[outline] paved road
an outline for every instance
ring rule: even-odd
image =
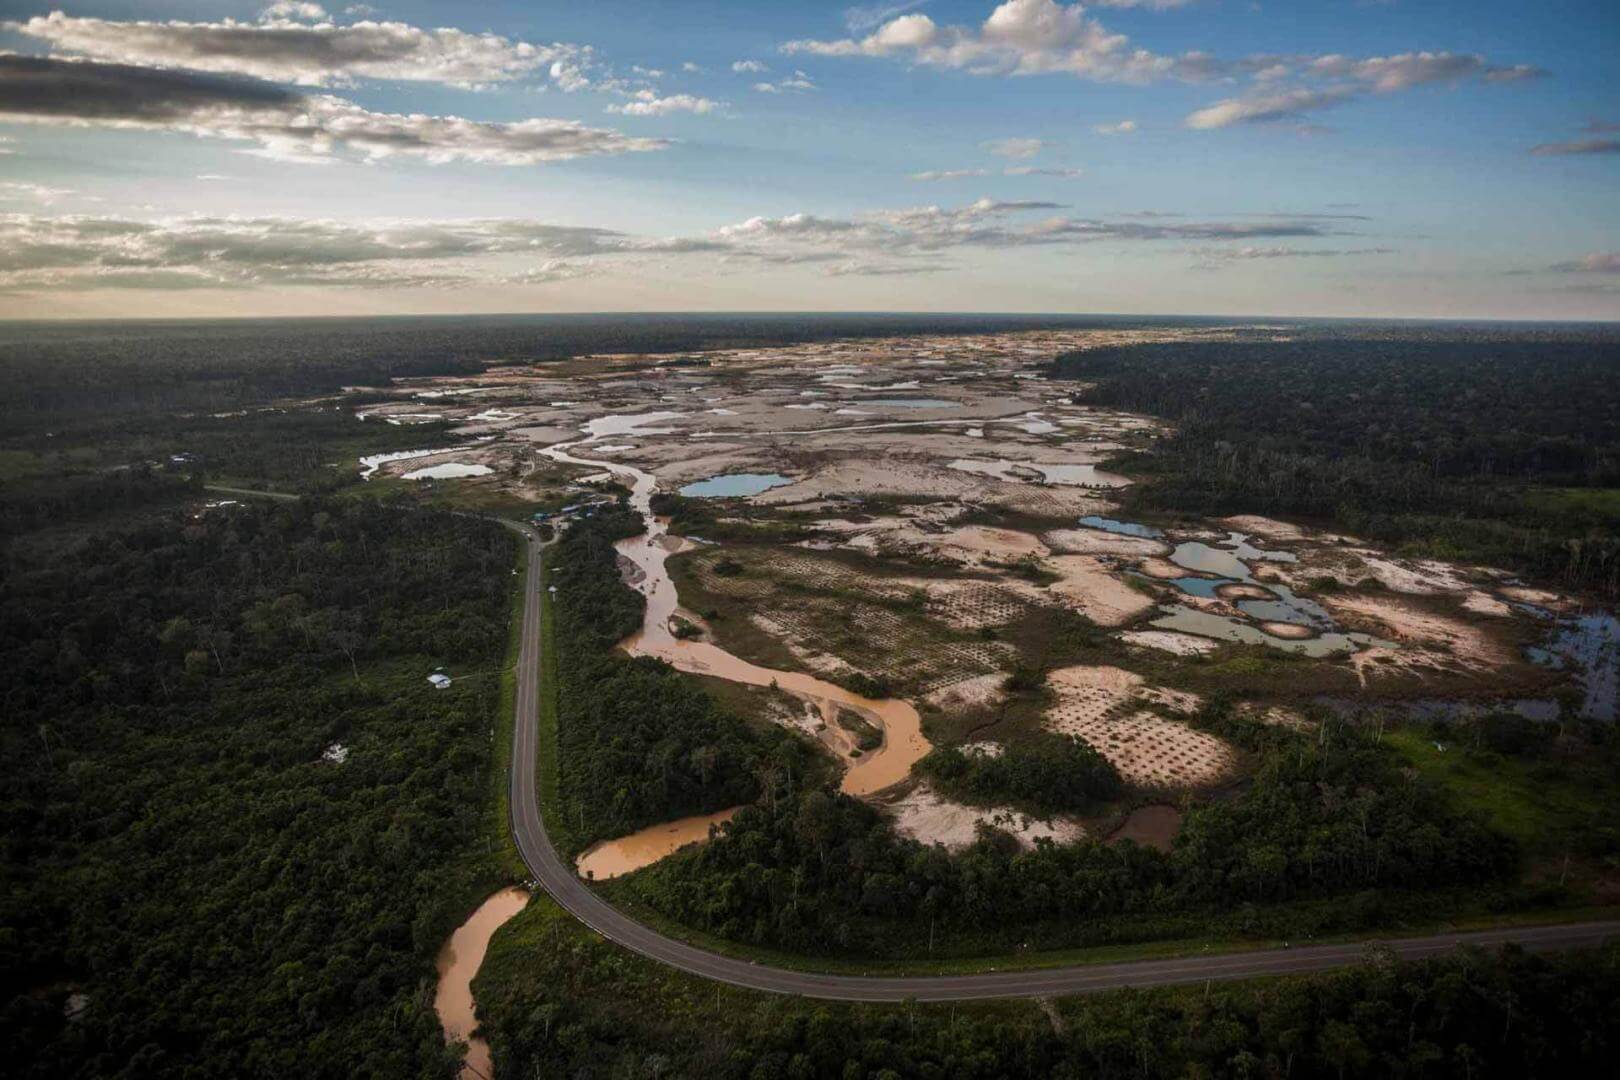
[[[540,561],[542,546],[530,528],[510,525],[526,536],[529,548],[518,675],[510,799],[514,837],[523,858],[542,887],[566,910],[602,935],[645,956],[690,973],[757,990],[852,1001],[934,1001],[1077,994],[1110,990],[1318,971],[1356,963],[1365,956],[1371,942],[1192,956],[1172,959],[950,976],[857,976],[818,974],[779,969],[718,955],[669,938],[629,918],[588,889],[554,850],[540,817],[536,781],[541,606]],[[1620,934],[1620,923],[1605,922],[1444,934],[1380,942],[1405,960],[1445,953],[1462,944],[1493,946],[1512,941],[1534,951],[1594,946]]]

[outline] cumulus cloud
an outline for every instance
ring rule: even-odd
[[[592,61],[590,48],[562,43],[542,45],[448,28],[425,29],[398,22],[309,23],[274,12],[282,6],[315,8],[311,5],[276,5],[262,22],[121,21],[69,16],[61,12],[0,24],[5,29],[49,44],[55,52],[132,65],[183,68],[312,86],[344,85],[361,78],[444,83],[459,86],[476,86],[547,73],[565,90],[589,84],[582,71]]]
[[[1616,154],[1620,152],[1620,138],[1604,137],[1592,137],[1570,141],[1542,143],[1532,147],[1530,152],[1535,155],[1544,156],[1592,155]]]
[[[1134,133],[1138,128],[1138,123],[1133,119],[1127,119],[1111,124],[1106,123],[1094,125],[1092,130],[1095,134],[1108,136]]]
[[[0,121],[159,130],[258,143],[255,153],[299,161],[331,161],[336,150],[345,147],[374,160],[403,155],[437,163],[464,161],[511,165],[526,165],[594,155],[663,149],[667,141],[634,137],[569,120],[538,118],[502,123],[476,121],[453,116],[377,113],[331,95],[308,95],[264,82],[127,65],[0,54]]]
[[[754,90],[761,93],[806,92],[820,89],[806,72],[796,70],[791,76],[774,82],[758,82],[754,84]]]
[[[328,17],[327,12],[319,4],[297,0],[278,0],[261,11],[260,21],[290,20],[321,21]]]
[[[908,10],[876,26],[862,36],[829,40],[805,39],[786,42],[780,48],[784,53],[840,57],[886,58],[912,64],[962,70],[981,76],[1026,76],[1061,73],[1094,81],[1140,83],[1171,79],[1194,83],[1251,79],[1253,94],[1236,95],[1191,115],[1189,127],[1214,128],[1278,118],[1336,105],[1363,94],[1386,94],[1435,83],[1473,80],[1507,84],[1541,77],[1547,73],[1530,65],[1497,65],[1478,55],[1443,52],[1412,52],[1382,57],[1356,58],[1335,54],[1311,56],[1258,55],[1228,60],[1198,50],[1167,56],[1133,45],[1127,36],[1107,30],[1078,3],[1063,4],[1057,0],[1003,0],[980,25],[940,24],[924,13]],[[1178,0],[1101,0],[1095,6],[1165,8],[1181,6]]]
[[[768,65],[756,59],[745,59],[731,63],[731,70],[736,73],[763,73],[769,70]]]
[[[660,96],[651,89],[634,92],[632,101],[607,106],[607,112],[633,116],[659,116],[682,112],[704,114],[723,108],[726,103],[684,93],[665,96]]]
[[[912,11],[890,19],[860,38],[790,41],[781,46],[784,52],[840,57],[896,58],[923,65],[966,70],[974,74],[1029,75],[1061,72],[1099,81],[1143,82],[1170,75],[1199,76],[1209,60],[1197,53],[1178,60],[1133,47],[1125,35],[1113,33],[1088,16],[1080,3],[1066,5],[1052,0],[1004,0],[979,26],[941,25],[927,15]]]
[[[1572,273],[1620,274],[1620,252],[1603,252],[1589,254],[1576,259],[1555,264],[1549,268],[1555,272]]]
[[[1038,155],[1045,145],[1041,139],[1012,137],[985,142],[981,144],[983,149],[998,156],[1017,159],[1027,159]]]

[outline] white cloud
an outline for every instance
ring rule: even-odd
[[[1539,77],[1546,73],[1530,65],[1498,66],[1477,55],[1442,52],[1413,52],[1361,59],[1334,54],[1315,56],[1256,55],[1232,61],[1194,50],[1175,56],[1158,54],[1132,44],[1126,35],[1114,33],[1089,16],[1081,3],[1064,4],[1055,0],[1004,0],[977,26],[939,23],[915,10],[890,19],[860,38],[788,41],[779,47],[784,53],[842,57],[886,58],[912,64],[962,70],[979,76],[1026,76],[1061,73],[1094,81],[1144,84],[1169,78],[1194,83],[1250,79],[1255,87],[1253,94],[1240,94],[1194,113],[1187,123],[1199,129],[1298,115],[1308,110],[1339,104],[1359,95],[1390,93],[1430,84],[1471,79],[1492,83],[1511,83]],[[1163,9],[1182,6],[1177,0],[1099,0],[1101,6]]]
[[[791,76],[781,79],[774,83],[768,82],[758,82],[754,84],[753,89],[758,92],[775,94],[789,91],[800,92],[817,91],[819,87],[808,74],[797,69]]]
[[[1015,159],[1026,159],[1034,157],[1039,154],[1045,145],[1042,140],[1035,138],[1026,138],[1010,137],[982,143],[982,148],[995,155]]]
[[[342,85],[359,78],[434,82],[462,86],[477,86],[520,78],[548,71],[564,89],[576,88],[592,58],[590,48],[566,44],[537,45],[492,34],[474,34],[451,28],[425,29],[398,22],[362,22],[341,26],[326,21],[312,25],[279,18],[267,23],[123,21],[74,17],[59,12],[3,24],[5,29],[48,43],[57,52],[114,62],[243,75],[307,86]]]
[[[76,194],[72,189],[54,187],[28,182],[0,181],[0,200],[11,201],[23,199],[45,203],[52,203],[59,199]]]
[[[1137,122],[1133,119],[1128,119],[1110,124],[1106,123],[1094,125],[1092,130],[1099,135],[1109,136],[1134,133],[1138,128]]]
[[[633,137],[570,120],[539,118],[497,123],[447,116],[378,113],[331,95],[306,95],[267,84],[189,72],[0,54],[0,121],[155,130],[258,143],[253,153],[291,161],[324,162],[345,147],[374,161],[403,155],[436,164],[459,161],[509,165],[527,165],[596,155],[664,149],[668,141]]]
[[[1267,122],[1300,117],[1307,113],[1341,104],[1355,96],[1355,91],[1346,88],[1327,90],[1298,89],[1227,99],[1194,112],[1186,117],[1186,127],[1203,130],[1221,128],[1243,123]]]
[[[1576,273],[1620,274],[1620,252],[1600,252],[1586,255],[1573,260],[1555,264],[1549,268],[1557,272]]]
[[[702,97],[685,94],[661,96],[650,90],[640,90],[633,95],[634,100],[623,104],[608,105],[607,112],[633,116],[660,116],[681,112],[706,114],[724,107],[725,103]]]
[[[985,176],[989,175],[988,170],[980,168],[960,168],[962,169],[928,170],[910,174],[910,179],[918,181],[944,181]]]
[[[241,288],[272,285],[318,285],[340,287],[453,286],[514,279],[507,271],[489,265],[491,259],[538,257],[544,261],[516,275],[532,283],[585,275],[587,268],[566,260],[639,251],[636,240],[611,230],[562,226],[522,219],[350,222],[289,218],[193,217],[151,221],[103,217],[0,214],[0,290],[123,288]]]
[[[297,0],[277,0],[262,11],[260,15],[261,21],[295,20],[314,22],[328,19],[328,14],[319,4]]]
[[[654,256],[705,258],[713,269],[725,264],[822,266],[832,276],[884,276],[941,272],[945,253],[1093,244],[1179,241],[1222,246],[1212,258],[1287,257],[1264,247],[1224,249],[1225,244],[1335,235],[1336,223],[1273,216],[1258,220],[1192,221],[1161,215],[1148,220],[1077,218],[1062,213],[1063,205],[1047,201],[982,199],[957,207],[924,206],[837,217],[802,214],[752,217],[701,236],[642,237],[604,228],[560,225],[528,219],[342,221],[304,218],[192,216],[149,220],[106,216],[0,213],[0,290],[16,293],[46,290],[245,288],[300,285],[342,288],[460,287],[496,283],[544,284],[581,277],[612,265],[635,266]]]
[[[588,266],[559,260],[550,260],[505,279],[509,284],[529,285],[548,284],[591,276],[595,271]]]
[[[693,62],[686,61],[681,64],[681,71],[688,73],[702,73],[705,69]]]
[[[807,40],[790,41],[781,46],[783,52],[846,57],[856,56],[900,58],[925,65],[967,70],[975,74],[1026,75],[1059,72],[1105,81],[1144,81],[1176,72],[1176,61],[1130,46],[1128,37],[1110,32],[1088,17],[1080,3],[1065,5],[1052,0],[1005,0],[977,27],[942,25],[923,13],[905,13],[882,24],[865,37],[829,41]]]
[[[768,71],[769,67],[761,61],[754,59],[746,59],[733,62],[730,69],[736,73],[762,73]]]
[[[1052,167],[1010,166],[1003,171],[1006,176],[1036,176],[1071,179],[1080,177],[1084,175],[1084,170],[1077,167]]]

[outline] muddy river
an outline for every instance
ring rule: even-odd
[[[469,1044],[461,1076],[469,1078],[491,1078],[494,1073],[488,1044],[473,1035],[477,1025],[471,983],[482,963],[493,932],[523,910],[531,896],[523,889],[512,887],[493,894],[452,935],[441,949],[437,959],[438,982],[434,1005],[447,1041],[464,1040]]]
[[[814,706],[823,717],[832,718],[840,706],[858,713],[883,733],[883,745],[859,758],[846,772],[840,789],[853,796],[870,796],[909,777],[912,766],[932,749],[922,732],[919,712],[908,702],[897,699],[870,699],[804,673],[771,669],[744,661],[709,641],[677,640],[671,629],[672,617],[680,610],[677,594],[665,565],[672,546],[666,538],[667,524],[654,516],[649,505],[658,483],[653,475],[628,464],[579,456],[574,451],[588,454],[594,441],[606,434],[630,435],[651,432],[638,424],[669,419],[670,413],[650,413],[635,417],[607,417],[588,426],[589,439],[551,447],[542,452],[555,460],[609,471],[632,483],[631,504],[647,524],[644,534],[619,542],[618,549],[641,573],[632,584],[647,599],[643,628],[621,644],[630,654],[656,657],[685,672],[713,676],[753,686],[774,686]],[[649,854],[658,847],[647,835],[665,827],[658,826],[612,843]],[[674,849],[669,848],[639,864],[645,865]],[[693,840],[707,834],[706,825]],[[619,874],[638,867],[626,866]],[[684,611],[683,617],[698,621]]]
[[[707,841],[711,827],[729,821],[741,808],[734,807],[714,814],[694,816],[652,826],[627,836],[592,845],[576,860],[576,869],[580,877],[592,880],[606,880],[641,868],[659,860],[690,844]]]

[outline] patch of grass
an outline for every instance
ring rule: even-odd
[[[1448,740],[1439,740],[1429,731],[1410,728],[1387,733],[1384,740],[1412,766],[1444,787],[1459,808],[1479,813],[1495,828],[1517,840],[1531,856],[1562,856],[1584,833],[1605,827],[1605,817],[1612,817],[1616,794],[1612,779],[1606,784],[1589,769],[1557,759],[1526,760],[1484,751],[1475,751]]]

